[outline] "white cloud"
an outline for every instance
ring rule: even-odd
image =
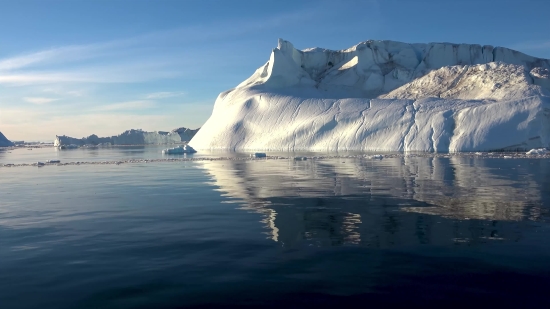
[[[151,93],[147,95],[146,96],[147,99],[161,99],[174,97],[186,95],[185,94],[184,92],[154,92],[156,93]]]
[[[24,97],[23,99],[28,102],[31,103],[41,105],[41,104],[45,104],[58,100],[58,99],[42,97]]]
[[[148,109],[156,107],[156,103],[154,101],[144,100],[135,100],[137,101],[132,101],[116,103],[97,107],[98,108],[94,108],[94,111],[118,111],[123,110],[130,111],[137,110]]]

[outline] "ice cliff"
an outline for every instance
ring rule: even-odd
[[[173,130],[169,132],[162,131],[148,132],[141,130],[128,130],[116,136],[108,137],[99,137],[94,134],[84,138],[74,138],[66,136],[56,136],[53,145],[57,147],[67,145],[97,145],[101,144],[122,145],[134,145],[157,144],[175,144],[190,141],[199,129],[194,130],[182,127]]]
[[[15,146],[14,143],[9,140],[0,132],[0,147],[6,147]]]
[[[336,51],[316,48],[300,51],[287,41],[279,40],[278,48],[273,49],[268,62],[235,88],[219,94],[211,116],[189,144],[198,149],[269,150],[300,150],[429,151],[447,152],[495,150],[521,150],[550,146],[550,61],[529,56],[507,48],[466,44],[437,43],[413,44],[389,41],[366,41],[346,50]]]

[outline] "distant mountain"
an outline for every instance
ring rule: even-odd
[[[0,147],[6,147],[15,146],[14,143],[9,140],[0,132]]]
[[[190,141],[195,134],[200,129],[190,129],[182,127],[168,132],[163,131],[147,132],[140,129],[135,130],[135,129],[128,130],[116,136],[106,137],[99,137],[95,134],[82,138],[76,138],[65,136],[56,136],[53,145],[57,147],[65,145],[76,145],[80,146],[85,145],[97,145],[101,144],[122,145],[135,145],[158,144],[176,144]]]
[[[222,93],[218,96],[211,116],[189,144],[196,149],[273,150],[291,151],[302,150],[336,151],[349,150],[376,151],[433,151],[448,152],[495,150],[520,150],[550,146],[550,60],[532,57],[510,49],[485,45],[440,43],[412,44],[390,41],[367,41],[345,50],[336,51],[318,48],[296,50],[290,42],[279,40],[278,47],[272,50],[269,61],[235,88]]]

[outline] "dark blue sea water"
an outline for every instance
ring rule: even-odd
[[[405,157],[378,160],[359,158],[340,158],[302,161],[286,160],[173,162],[99,165],[0,168],[0,308],[171,308],[249,306],[301,308],[312,307],[436,307],[447,306],[494,307],[549,307],[550,276],[550,159],[491,159],[464,157]],[[0,153],[0,163],[29,163],[59,158],[72,161],[115,160],[130,158],[155,158],[161,156],[155,146],[57,152],[52,149],[31,150],[20,149]]]

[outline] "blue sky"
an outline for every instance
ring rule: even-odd
[[[34,1],[1,1],[0,20],[0,130],[11,140],[52,140],[57,133],[80,137],[92,134],[110,136],[131,128],[150,130],[169,130],[182,126],[194,128],[201,126],[209,116],[218,93],[233,87],[249,76],[269,59],[271,49],[276,47],[278,38],[289,40],[299,49],[317,46],[334,49],[344,49],[369,39],[384,39],[408,42],[444,42],[485,44],[513,48],[534,56],[550,58],[550,0],[515,1],[499,0],[422,1],[406,0],[349,1],[298,0],[288,1],[186,0],[172,1],[108,0]]]

